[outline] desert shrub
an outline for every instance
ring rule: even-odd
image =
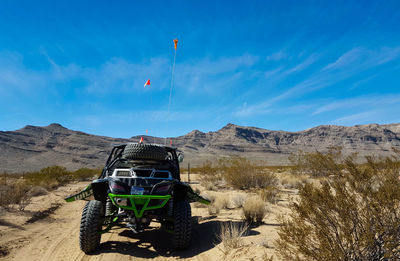
[[[304,175],[282,174],[278,176],[278,178],[282,186],[287,189],[297,189],[301,186],[300,185],[306,182],[307,182],[308,175]]]
[[[341,162],[342,164],[343,159],[340,147],[330,147],[328,151],[324,153],[318,151],[312,152],[307,153],[300,150],[296,153],[291,155],[289,159],[293,165],[293,169],[292,170],[294,174],[309,174],[314,177],[325,177],[331,175],[335,175],[340,172],[342,167]]]
[[[231,250],[236,249],[237,249],[243,246],[243,239],[242,241],[243,236],[246,236],[248,230],[248,226],[245,224],[241,223],[223,222],[224,223],[220,223],[220,231],[218,235],[217,234],[217,239],[221,241],[222,245],[222,248],[220,248],[225,255],[227,255]]]
[[[63,185],[70,182],[72,179],[71,173],[64,167],[56,166],[50,166],[52,167],[47,167],[42,169],[38,172],[34,172],[25,174],[24,176],[28,183],[32,185],[36,185],[41,186],[52,189],[60,185]]]
[[[265,204],[263,200],[260,196],[251,196],[246,199],[242,207],[243,213],[244,216],[246,221],[250,224],[258,224],[262,223],[263,220],[267,213],[267,208],[266,210]]]
[[[270,186],[263,189],[258,190],[258,194],[264,201],[269,202],[275,204],[279,198],[279,193],[280,193],[278,188],[274,186]]]
[[[221,182],[222,177],[216,166],[213,166],[212,162],[207,160],[203,163],[202,167],[199,168],[200,173],[199,178],[201,183],[205,186],[207,190],[216,190],[216,186]]]
[[[302,185],[299,192],[299,200],[291,205],[292,212],[289,219],[282,221],[276,246],[279,253],[285,260],[400,260],[400,182],[399,178],[400,168],[400,160],[394,157],[378,161],[372,158],[367,159],[367,164],[357,166],[352,158],[345,159],[343,166],[333,166],[333,169],[338,169],[338,174],[323,181],[321,185],[317,187],[308,183]]]
[[[239,189],[264,188],[276,184],[277,182],[276,176],[271,172],[262,167],[258,166],[245,158],[239,157],[232,157],[225,161],[224,172],[224,177],[227,183],[233,187]]]
[[[223,194],[219,194],[216,198],[215,202],[213,203],[218,206],[219,209],[228,209],[228,206],[230,202],[230,198],[229,195]]]
[[[231,196],[231,201],[233,205],[234,208],[241,208],[243,205],[246,199],[246,196],[242,194],[235,194],[232,198]]]
[[[307,164],[305,155],[306,153],[301,150],[298,151],[290,154],[288,159],[292,167],[292,173],[298,175],[303,175],[307,173]]]
[[[49,192],[43,187],[37,186],[32,186],[34,187],[30,188],[27,194],[31,197],[39,196],[44,195],[45,195]]]
[[[25,208],[30,202],[31,196],[29,192],[31,188],[31,186],[25,182],[24,178],[20,178],[15,182],[11,183],[6,186],[1,186],[0,189],[0,206],[7,208],[14,206],[17,207],[18,210],[23,211]]]
[[[3,207],[7,208],[9,205],[13,203],[13,188],[10,186],[0,186],[0,206]]]
[[[58,166],[52,166],[50,167],[44,168],[39,171],[27,173],[6,174],[2,173],[3,181],[2,185],[0,185],[0,206],[7,208],[12,205],[18,206],[18,209],[23,210],[30,201],[30,197],[47,194],[47,190],[55,189],[61,185],[65,185],[74,180],[85,180],[100,172],[100,169],[88,169],[84,168],[70,173],[66,168]]]
[[[73,180],[82,181],[90,180],[94,177],[99,175],[100,172],[101,174],[101,170],[95,169],[83,168],[81,168],[71,173],[71,176]]]

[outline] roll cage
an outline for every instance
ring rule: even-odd
[[[176,148],[165,146],[164,147],[168,155],[165,160],[146,160],[140,159],[136,160],[126,159],[121,156],[126,146],[126,144],[121,145],[117,145],[113,147],[100,176],[99,179],[104,178],[111,175],[113,170],[117,164],[124,163],[128,163],[128,164],[145,166],[147,165],[151,166],[155,165],[164,166],[161,168],[168,169],[171,173],[173,178],[180,181],[180,171],[178,157]]]

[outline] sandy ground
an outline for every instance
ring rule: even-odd
[[[275,204],[268,204],[270,214],[263,220],[264,224],[257,227],[252,227],[243,239],[244,244],[241,248],[231,251],[228,255],[224,255],[221,249],[222,245],[218,240],[216,236],[219,231],[221,222],[242,223],[242,209],[224,209],[217,215],[210,215],[207,208],[192,204],[193,228],[193,237],[192,246],[186,251],[174,251],[170,249],[170,234],[157,229],[158,223],[151,223],[152,228],[140,234],[136,234],[125,228],[114,229],[102,236],[101,244],[98,251],[90,255],[85,255],[79,248],[79,227],[81,214],[85,201],[78,201],[70,203],[64,202],[63,198],[80,190],[86,186],[88,182],[81,182],[62,187],[44,196],[35,197],[23,212],[0,209],[0,260],[143,260],[147,259],[164,260],[173,260],[177,259],[190,260],[264,260],[263,255],[274,256],[274,260],[280,260],[275,256],[274,247],[274,240],[278,237],[277,232],[279,225],[277,217],[288,213],[288,201],[294,194],[294,190],[282,190],[280,200]],[[214,193],[217,197],[228,195],[232,196],[241,192],[230,190],[220,190],[206,193]],[[192,187],[203,188],[194,181]]]

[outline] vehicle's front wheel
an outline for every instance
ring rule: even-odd
[[[179,201],[174,204],[174,219],[173,244],[174,248],[180,250],[187,248],[191,242],[192,229],[191,216],[191,207],[188,201]]]
[[[89,253],[95,251],[100,243],[101,235],[102,218],[104,217],[104,210],[103,203],[99,201],[95,200],[90,200],[92,201],[87,202],[83,210],[81,219],[79,241],[81,250],[86,253]]]

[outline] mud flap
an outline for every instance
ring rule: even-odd
[[[90,183],[85,189],[78,193],[65,198],[65,201],[68,202],[72,202],[78,200],[84,199],[93,195],[93,191]]]

